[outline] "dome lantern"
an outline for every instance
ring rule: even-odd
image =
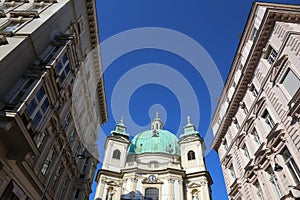
[[[157,111],[156,113],[156,117],[152,120],[151,125],[151,130],[162,130],[164,125],[163,122],[159,117],[159,115]]]

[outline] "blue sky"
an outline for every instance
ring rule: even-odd
[[[102,60],[106,68],[104,73],[109,122],[102,127],[99,140],[100,158],[103,157],[103,145],[105,141],[104,136],[109,134],[123,114],[128,124],[128,132],[132,137],[148,126],[156,111],[160,112],[162,118],[165,122],[165,128],[178,135],[182,130],[186,115],[191,115],[192,120],[198,128],[201,135],[205,139],[207,148],[206,157],[207,168],[213,178],[212,193],[213,199],[220,200],[227,199],[226,191],[218,157],[215,151],[210,151],[210,142],[212,138],[212,134],[209,128],[211,118],[222,86],[221,82],[226,80],[233,59],[239,42],[239,36],[243,31],[253,1],[247,1],[229,0],[225,1],[175,0],[129,0],[118,1],[110,0],[97,0],[97,11],[102,54]],[[107,60],[113,53],[117,53],[119,49],[125,48],[132,45],[140,45],[139,47],[121,54],[107,64]],[[299,4],[298,0],[272,1],[273,2]],[[199,65],[195,66],[191,60],[196,58],[199,53]],[[165,32],[171,36],[165,36],[158,42],[157,38]],[[148,39],[147,45],[138,39]],[[216,85],[210,84],[209,80],[215,80]],[[126,40],[126,34],[134,36]],[[151,33],[145,37],[138,34]],[[184,49],[181,56],[178,49]],[[218,69],[218,73],[214,73],[213,68]],[[141,69],[148,74],[137,71]],[[198,48],[193,49],[195,42]],[[191,58],[186,56],[195,53]],[[158,45],[164,43],[164,47]],[[158,36],[154,33],[158,32]]]

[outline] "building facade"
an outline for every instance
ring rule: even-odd
[[[138,134],[130,141],[123,122],[117,124],[115,130],[112,131],[105,144],[105,154],[102,169],[98,171],[96,178],[98,183],[95,196],[96,200],[142,199],[161,200],[207,200],[211,199],[211,187],[212,181],[209,173],[206,169],[203,153],[205,146],[202,138],[201,138],[194,125],[189,122],[184,128],[184,132],[179,139],[172,133],[163,129],[163,123],[157,115],[151,123],[151,130],[144,131]]]
[[[88,198],[91,191],[91,186],[98,161],[96,153],[96,144],[99,125],[107,120],[106,104],[103,80],[101,74],[102,69],[100,59],[98,31],[95,0],[1,0],[0,5],[0,144],[0,200],[15,199],[51,199],[60,200],[78,199],[83,200]]]
[[[266,3],[254,3],[251,11],[228,77],[222,93],[211,125],[214,133],[212,148],[218,152],[224,176],[229,199],[250,199],[255,200],[278,199],[300,199],[300,193],[300,90],[300,6]]]

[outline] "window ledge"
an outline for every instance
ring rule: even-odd
[[[11,11],[10,14],[11,18],[16,18],[20,17],[29,18],[38,18],[39,16],[39,15],[38,11],[23,11],[19,10],[21,11]]]

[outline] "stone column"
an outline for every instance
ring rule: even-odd
[[[168,181],[168,198],[169,196],[168,200],[174,200],[175,199],[174,192],[174,179],[173,178],[169,178]]]
[[[184,199],[183,192],[183,181],[182,180],[178,180],[178,184],[179,194],[179,199]]]
[[[127,179],[126,179],[122,181],[122,186],[121,195],[127,194],[126,193],[126,189]]]
[[[137,183],[138,179],[135,177],[136,178],[132,178],[131,181],[131,190],[130,193],[131,191],[135,192],[136,191]]]
[[[95,197],[103,198],[103,193],[105,184],[105,180],[103,179],[100,180],[99,188],[98,186],[96,192]]]

